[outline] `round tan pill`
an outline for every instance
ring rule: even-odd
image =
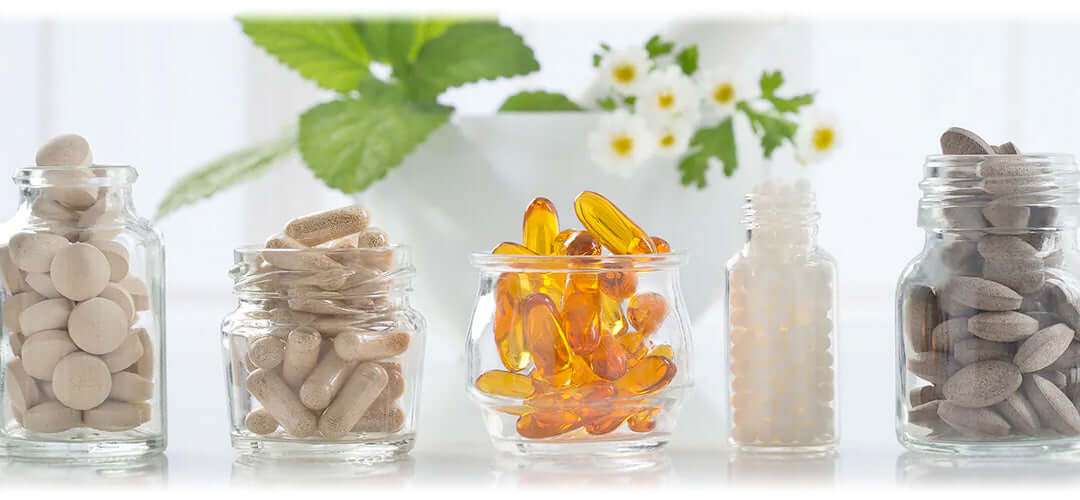
[[[284,361],[286,342],[280,338],[270,335],[266,335],[253,340],[249,348],[248,357],[253,365],[259,368],[270,369],[274,369]]]
[[[1020,370],[1010,362],[995,360],[988,360],[974,363],[964,367],[951,376],[946,382],[943,388],[945,399],[954,404],[970,408],[980,408],[989,406],[999,403],[1019,388],[1023,380]]]
[[[137,311],[142,311],[149,310],[149,293],[146,284],[140,279],[129,272],[127,276],[117,283],[130,293],[135,304]]]
[[[63,297],[55,299],[48,299],[37,302],[25,308],[19,315],[19,325],[22,333],[28,336],[40,331],[66,328],[72,308],[71,302]]]
[[[99,250],[106,258],[110,267],[110,274],[109,281],[115,282],[119,282],[126,278],[129,272],[129,262],[130,258],[129,253],[125,247],[118,242],[110,240],[93,240],[86,242]]]
[[[65,134],[54,137],[44,144],[36,153],[35,162],[37,166],[54,167],[84,167],[92,165],[92,155],[90,147],[85,138],[75,134]]]
[[[1066,351],[1074,337],[1074,331],[1063,323],[1060,323],[1040,330],[1025,340],[1019,347],[1013,360],[1014,364],[1024,373],[1039,371],[1051,365]]]
[[[21,352],[23,367],[30,375],[39,380],[52,380],[55,368],[61,359],[78,350],[67,333],[61,330],[49,330],[38,332],[28,338],[24,344]]]
[[[316,213],[292,219],[286,226],[284,234],[309,247],[349,235],[362,232],[366,229],[369,219],[367,212],[362,207],[350,206]]]
[[[268,435],[278,430],[279,424],[277,420],[264,408],[257,408],[248,413],[245,419],[245,427],[251,432],[258,435]]]
[[[31,203],[31,211],[32,215],[50,222],[57,222],[72,223],[79,219],[79,214],[65,206],[57,200],[47,196],[40,196]]]
[[[27,273],[25,280],[28,286],[37,293],[46,298],[59,298],[61,295],[54,286],[48,273]]]
[[[94,176],[90,169],[78,168],[54,168],[43,172],[42,176],[49,185],[43,188],[43,196],[55,201],[72,210],[85,210],[91,207],[98,200],[99,188],[92,184]]]
[[[113,351],[121,345],[129,333],[129,317],[119,305],[107,299],[96,297],[79,304],[72,310],[68,322],[68,331],[72,339],[79,348],[91,354],[105,354]]]
[[[68,239],[63,236],[46,232],[34,233],[23,232],[13,236],[9,243],[9,249],[12,259],[18,268],[27,272],[49,272],[54,256],[61,250],[70,245]]]
[[[52,379],[54,391],[58,400],[66,406],[80,410],[86,410],[96,407],[106,400],[111,390],[112,378],[107,366],[102,360],[95,356],[81,352],[74,352],[61,359],[54,371]]]
[[[376,363],[366,363],[358,365],[335,399],[319,418],[318,427],[323,436],[329,439],[337,439],[342,437],[352,429],[369,408],[386,386],[388,379],[385,369]]]
[[[134,403],[150,400],[153,395],[154,387],[153,381],[134,373],[121,371],[117,373],[112,374],[112,381],[111,388],[108,398],[112,400]]]
[[[326,408],[331,402],[345,383],[357,363],[343,360],[331,350],[324,355],[319,363],[300,387],[299,396],[304,405],[310,409],[318,411]]]
[[[148,404],[144,404],[115,401],[105,401],[101,405],[83,412],[83,422],[86,426],[103,431],[115,432],[133,429],[150,420],[151,408]]]
[[[99,297],[110,300],[120,306],[128,319],[129,323],[133,323],[136,319],[136,311],[134,301],[130,294],[122,287],[115,283],[109,282],[99,295]]]
[[[57,401],[46,401],[27,410],[22,416],[23,426],[32,431],[42,433],[51,433],[62,432],[82,425],[82,412],[65,406]]]
[[[75,243],[57,252],[50,268],[50,275],[56,288],[63,296],[76,301],[82,301],[95,297],[101,293],[109,282],[110,270],[109,264],[104,254],[95,247],[86,243]]]
[[[396,331],[392,332],[367,332],[356,330],[352,330],[338,334],[334,339],[334,349],[342,359],[353,361],[368,361],[389,358],[403,353],[408,347],[410,340],[410,335],[405,332]]]
[[[122,210],[122,203],[105,194],[101,194],[94,203],[80,214],[78,221],[79,227],[90,227],[111,224],[116,220]],[[93,234],[88,234],[87,238],[82,241],[88,241],[95,240],[96,235],[101,234],[94,230]],[[106,238],[98,241],[111,241]]]
[[[149,334],[145,328],[138,328],[133,330],[132,334],[138,338],[143,348],[143,354],[130,369],[135,373],[152,380],[154,379],[154,370],[155,362],[153,345]]]
[[[10,296],[25,290],[26,286],[24,282],[22,273],[11,257],[8,244],[0,245],[0,279],[2,277],[3,287],[6,292]]]
[[[20,360],[17,359],[7,362],[5,376],[5,389],[7,390],[9,399],[13,408],[20,413],[24,413],[28,409],[42,401],[42,395],[35,381],[25,371]]]
[[[304,406],[293,389],[288,386],[284,380],[273,371],[257,369],[248,376],[246,383],[248,390],[262,405],[286,430],[290,434],[297,437],[306,437],[316,433],[318,420],[314,414]]]
[[[39,293],[32,291],[25,291],[9,297],[4,301],[2,306],[3,326],[13,332],[18,332],[22,331],[20,323],[20,314],[27,308],[45,299]]]

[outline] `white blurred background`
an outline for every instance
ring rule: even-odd
[[[733,66],[754,81],[762,68],[782,68],[788,78],[787,90],[818,89],[818,105],[838,117],[843,145],[829,160],[802,173],[812,176],[822,214],[821,244],[838,258],[841,278],[840,359],[845,447],[881,446],[898,453],[892,434],[893,363],[893,287],[901,269],[923,244],[915,213],[923,155],[936,152],[939,133],[953,125],[974,129],[994,144],[1010,140],[1026,151],[1080,151],[1074,118],[1080,111],[1080,67],[1073,61],[1079,25],[1046,21],[886,21],[882,20],[687,22],[658,18],[614,20],[504,18],[535,49],[542,71],[527,77],[453,91],[444,96],[463,115],[492,113],[506,96],[519,89],[546,88],[580,94],[592,76],[591,55],[602,40],[616,47],[639,44],[656,32],[702,44],[703,63]],[[310,105],[332,98],[255,48],[231,19],[183,21],[141,20],[0,21],[0,122],[0,171],[29,164],[38,145],[56,133],[77,132],[89,139],[99,163],[130,163],[141,171],[134,198],[143,216],[152,216],[170,184],[190,169],[234,148],[273,136]],[[207,447],[227,452],[224,394],[217,339],[220,319],[234,306],[227,274],[233,247],[261,241],[295,215],[349,203],[351,199],[320,184],[296,159],[265,177],[170,216],[159,223],[168,243],[169,377],[173,467],[207,467],[194,462],[179,466],[176,456],[194,455]],[[418,452],[439,453],[449,445],[487,446],[478,414],[464,396],[463,324],[433,324],[430,329]],[[694,297],[699,383],[675,442],[690,448],[723,447],[723,377],[717,363],[722,346],[715,311],[705,306],[723,297]],[[683,277],[685,281],[710,280],[720,289],[723,264],[744,238],[732,221],[699,220],[687,213],[685,223],[725,233],[720,248],[684,248],[715,271]],[[760,168],[744,164],[732,181],[711,172],[711,190],[687,196],[731,197],[723,183],[748,183],[764,176]],[[16,190],[0,186],[0,215],[15,211]],[[426,286],[439,286],[439,271],[418,262]],[[518,223],[520,212],[490,215]],[[443,189],[468,190],[470,185],[451,185]],[[493,245],[477,241],[476,251]],[[673,169],[667,182],[679,181]]]

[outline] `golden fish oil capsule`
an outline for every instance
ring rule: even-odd
[[[564,411],[540,412],[534,412],[523,415],[517,421],[516,428],[519,435],[528,438],[538,439],[552,437],[571,431],[581,426],[580,418],[574,412],[562,410]]]
[[[626,352],[614,337],[607,335],[603,335],[595,350],[588,354],[589,364],[595,374],[600,377],[607,380],[616,380],[627,372],[628,364],[628,357]]]
[[[553,203],[545,198],[536,198],[529,206],[525,213],[523,223],[523,245],[538,255],[555,255],[554,241],[559,232],[559,225],[557,211]]]
[[[600,327],[600,298],[598,293],[568,293],[565,297],[563,308],[563,323],[568,342],[574,351],[580,354],[586,354],[593,351],[599,343],[601,334]]]
[[[649,292],[635,295],[629,301],[626,314],[630,324],[633,328],[646,334],[651,334],[659,328],[668,313],[668,306],[666,301],[660,294]]]
[[[564,371],[569,371],[572,353],[562,327],[560,315],[556,306],[548,296],[540,293],[534,293],[526,298],[524,305],[524,313],[523,326],[525,332],[526,346],[532,357],[537,372],[543,377],[549,377]]]
[[[616,300],[605,294],[600,294],[600,323],[602,332],[612,336],[619,336],[628,330],[628,322],[623,312],[621,304]]]
[[[647,233],[609,200],[595,192],[585,191],[578,196],[574,205],[577,216],[588,231],[605,247],[615,254],[654,254],[656,250],[651,239]]]
[[[623,271],[601,272],[598,277],[598,284],[601,292],[616,300],[621,301],[629,298],[635,293],[638,282],[637,274],[633,272]]]
[[[511,242],[502,242],[492,250],[492,254],[499,255],[538,255],[537,253],[522,245]]]
[[[586,256],[594,256],[601,255],[602,251],[602,246],[590,232],[580,230],[566,229],[559,233],[554,240],[554,255]]]
[[[515,273],[504,273],[497,279],[494,292],[496,308],[493,325],[494,335],[497,349],[503,365],[512,372],[524,370],[533,360],[525,347],[524,331],[522,326],[523,312],[523,296],[521,292],[520,279]]]
[[[482,392],[493,395],[514,398],[529,398],[536,392],[533,383],[533,379],[525,375],[501,370],[491,370],[484,373],[478,377],[475,383],[476,387]]]
[[[632,431],[641,433],[650,432],[656,428],[656,418],[659,414],[660,408],[656,407],[651,407],[634,413],[628,420],[628,426]]]
[[[658,254],[663,253],[671,253],[671,246],[664,238],[653,236],[650,238]]]
[[[621,377],[615,381],[616,388],[624,393],[637,394],[641,395],[655,393],[667,385],[674,378],[677,369],[672,360],[661,356],[646,356],[635,364]]]

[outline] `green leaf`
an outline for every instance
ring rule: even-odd
[[[612,111],[616,109],[617,105],[615,98],[611,96],[606,97],[597,99],[596,103],[599,108],[603,110]]]
[[[451,26],[441,35],[427,42],[420,50],[408,78],[411,94],[422,102],[433,102],[438,95],[450,88],[477,81],[528,74],[540,68],[533,53],[520,36],[510,29],[493,22],[466,22]]]
[[[279,138],[227,154],[185,175],[170,188],[157,210],[156,218],[160,219],[182,207],[211,196],[227,188],[266,172],[271,167],[295,151],[297,144],[296,130],[291,130]]]
[[[603,56],[600,54],[593,54],[592,58],[592,62],[594,67],[599,67],[600,64]]]
[[[777,70],[770,73],[767,71],[763,73],[759,82],[763,98],[772,104],[775,110],[781,113],[797,113],[801,107],[812,104],[815,96],[811,93],[797,95],[789,98],[783,98],[776,95],[775,93],[784,82],[784,78],[781,72]]]
[[[281,62],[322,87],[340,92],[354,90],[361,80],[372,78],[369,69],[371,60],[360,36],[350,21],[318,20],[240,19],[243,30],[252,40]]]
[[[388,64],[399,74],[404,72],[408,64],[415,60],[422,46],[428,41],[439,36],[458,20],[448,18],[426,19],[402,18],[398,19],[391,18],[356,22],[356,28],[361,35],[373,60]]]
[[[560,93],[553,93],[542,91],[524,91],[508,98],[499,109],[499,111],[579,111],[583,109],[567,97]]]
[[[649,58],[653,58],[670,53],[674,48],[674,42],[666,42],[661,39],[659,35],[655,35],[646,42],[645,47]]]
[[[698,49],[696,45],[693,45],[685,48],[676,54],[676,62],[681,68],[684,74],[688,76],[692,75],[698,68],[698,59],[699,61]]]
[[[759,86],[763,97],[767,99],[774,95],[775,91],[785,82],[784,78],[782,74],[779,70],[772,71],[774,72],[764,71],[759,80]]]
[[[708,162],[709,158],[715,157],[724,164],[724,176],[731,177],[738,167],[734,134],[733,119],[729,117],[715,127],[699,129],[691,139],[690,146],[692,153],[684,157],[677,167],[681,172],[681,184],[686,185],[694,184],[700,189],[707,186],[705,174],[709,167]]]
[[[405,99],[405,93],[397,86],[389,86],[382,93],[373,98],[363,96],[336,100],[313,107],[300,116],[299,147],[307,166],[330,187],[349,193],[363,190],[386,175],[389,170],[395,167],[449,117],[451,109],[443,106],[420,106]]]
[[[736,105],[736,109],[746,114],[750,121],[753,131],[761,137],[761,144],[766,158],[771,158],[772,153],[786,140],[790,143],[794,144],[793,138],[797,128],[797,124],[784,118],[778,113],[754,110],[746,101],[739,101]]]

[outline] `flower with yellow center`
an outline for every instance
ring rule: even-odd
[[[587,142],[592,160],[599,166],[610,173],[624,177],[629,177],[646,164],[656,149],[656,137],[648,128],[645,121],[640,117],[631,115],[624,110],[619,110],[603,118],[596,129],[588,135]]]
[[[657,154],[667,157],[678,157],[684,154],[689,148],[689,142],[694,130],[693,124],[680,120],[666,122],[655,128],[656,146],[656,150]]]
[[[679,67],[669,67],[651,73],[636,101],[635,105],[638,111],[652,123],[672,121],[676,120],[694,122],[699,118],[699,96],[692,80],[683,74]]]
[[[709,70],[698,73],[697,82],[704,101],[703,106],[707,115],[711,118],[721,120],[734,113],[737,101],[748,97],[742,94],[741,87],[737,82],[733,73],[720,69]]]
[[[600,76],[608,87],[623,95],[632,95],[646,79],[651,64],[646,50],[639,48],[627,48],[622,50],[607,52],[602,56],[599,66]]]
[[[795,137],[795,142],[797,149],[796,155],[800,162],[807,164],[817,163],[823,160],[836,149],[840,142],[840,136],[834,119],[829,115],[817,110],[807,110],[802,114]]]

